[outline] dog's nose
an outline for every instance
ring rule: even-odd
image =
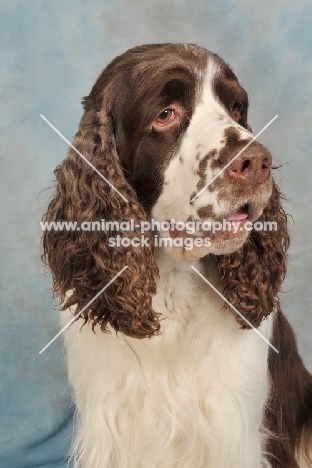
[[[268,178],[270,174],[270,169],[272,162],[272,156],[266,148],[258,142],[253,142],[250,146],[243,151],[240,155],[233,160],[228,169],[228,171],[231,176],[242,184],[249,185],[259,185],[265,182]],[[239,148],[230,157],[235,158],[235,153],[239,153]]]

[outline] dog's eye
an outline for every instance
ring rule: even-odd
[[[237,122],[239,121],[241,116],[241,112],[243,107],[242,103],[235,101],[231,109],[231,115],[233,119]]]
[[[166,109],[162,111],[155,119],[158,125],[163,126],[167,125],[169,123],[175,118],[175,114],[173,109]]]

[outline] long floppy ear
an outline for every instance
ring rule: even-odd
[[[225,295],[229,302],[239,310],[254,327],[259,327],[262,320],[279,307],[279,300],[277,295],[281,290],[281,285],[286,273],[287,250],[289,245],[289,235],[287,229],[287,217],[281,205],[281,196],[277,185],[273,182],[273,190],[268,204],[259,219],[263,226],[269,222],[276,222],[276,230],[253,230],[245,244],[237,252],[217,257],[217,268],[219,272]],[[242,328],[249,328],[245,321],[234,312],[236,319]]]
[[[61,302],[65,301],[63,309],[77,304],[77,312],[83,308],[96,294],[126,266],[128,268],[83,312],[84,322],[90,321],[101,326],[102,331],[107,332],[109,323],[115,330],[134,337],[143,338],[159,333],[159,316],[152,309],[151,300],[156,291],[156,283],[158,272],[154,259],[152,237],[148,232],[144,232],[145,240],[148,236],[148,246],[126,247],[109,245],[109,238],[116,235],[116,231],[92,232],[81,230],[69,231],[45,230],[43,237],[43,253],[42,258],[52,271],[54,292],[59,296]],[[42,221],[76,221],[78,226],[83,222],[100,221],[130,222],[133,218],[136,224],[146,220],[146,213],[138,201],[135,191],[126,180],[119,162],[113,130],[113,122],[108,110],[109,105],[102,96],[95,105],[89,97],[85,99],[85,112],[80,122],[78,131],[72,145],[94,165],[128,201],[128,203],[72,149],[69,149],[68,156],[55,171],[57,184],[55,197],[49,205]],[[134,227],[132,231],[120,233],[130,239],[141,238],[140,229]],[[68,298],[65,294],[72,289],[72,295]]]

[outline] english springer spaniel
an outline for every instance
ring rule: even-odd
[[[289,243],[286,214],[280,204],[281,194],[271,175],[271,154],[260,142],[251,140],[253,136],[247,121],[248,98],[233,72],[220,57],[200,47],[189,44],[157,44],[136,47],[117,57],[106,67],[83,102],[84,113],[72,145],[91,162],[92,168],[71,147],[67,157],[56,170],[57,188],[44,219],[50,221],[101,222],[106,228],[98,232],[82,229],[70,232],[46,231],[43,239],[44,259],[52,271],[55,291],[63,304],[63,324],[79,311],[83,320],[76,320],[64,334],[70,380],[77,409],[76,430],[71,453],[75,465],[90,468],[295,468],[312,467],[312,377],[304,367],[290,326],[280,310],[278,295],[286,270],[286,251]],[[276,224],[276,229],[258,229],[267,223]],[[89,303],[107,284],[107,289],[93,302]],[[106,179],[95,172],[95,167]]]

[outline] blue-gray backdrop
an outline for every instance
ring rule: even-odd
[[[0,466],[4,468],[63,467],[71,436],[73,408],[70,399],[60,339],[39,356],[38,351],[58,332],[58,314],[49,292],[51,277],[45,276],[40,260],[40,220],[50,193],[43,190],[53,184],[53,169],[65,156],[68,146],[39,116],[42,112],[70,141],[75,133],[82,111],[80,104],[81,97],[87,94],[102,68],[116,55],[135,45],[154,42],[188,42],[197,43],[217,53],[231,65],[250,95],[250,124],[256,133],[277,113],[278,118],[259,139],[273,152],[275,165],[282,165],[275,175],[289,201],[284,208],[293,215],[291,259],[282,297],[283,307],[297,334],[300,351],[307,366],[312,370],[312,347],[310,332],[312,324],[311,301],[311,159],[312,5],[310,0],[275,0],[223,0],[217,1],[160,0],[149,2],[120,0],[66,1],[56,0],[52,2],[3,0],[0,4],[1,22],[1,162],[0,171],[2,204],[1,227],[1,327],[0,352],[1,358],[0,395]]]

